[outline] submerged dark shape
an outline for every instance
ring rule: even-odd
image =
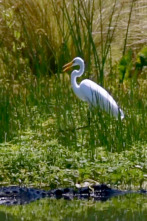
[[[122,195],[129,193],[133,193],[133,191],[124,191],[116,189],[113,189],[104,184],[100,184],[102,185],[95,185],[84,187],[78,188],[60,188],[47,191],[33,188],[30,188],[17,186],[1,187],[0,190],[0,205],[20,205],[29,203],[46,197],[58,199],[63,198],[67,200],[78,199],[80,200],[85,199],[93,199],[96,201],[105,201],[115,196]],[[147,194],[147,190],[141,190],[136,192],[136,193],[140,193]]]

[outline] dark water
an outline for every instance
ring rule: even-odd
[[[121,221],[147,221],[147,199],[146,195],[134,194],[129,194],[124,196],[115,197],[105,202],[99,202],[101,201],[96,202],[91,200],[76,200],[70,201],[62,199],[59,200],[55,199],[43,199],[26,205],[18,206],[0,206],[0,221],[15,221],[19,220],[30,221],[53,221],[59,220],[72,221],[83,221],[81,220],[88,221],[106,220]]]

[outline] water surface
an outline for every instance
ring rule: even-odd
[[[15,221],[19,220],[30,221],[50,221],[50,220],[54,221],[58,220],[71,221],[82,221],[80,220],[89,221],[106,220],[111,221],[109,220],[128,221],[126,220],[133,221],[147,221],[147,199],[145,195],[137,194],[127,194],[127,195],[115,197],[105,202],[96,201],[90,200],[74,200],[70,201],[62,199],[56,200],[58,199],[43,199],[26,205],[12,206],[0,206],[0,221]]]

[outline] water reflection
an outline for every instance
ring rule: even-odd
[[[115,197],[105,202],[96,202],[92,200],[77,200],[69,201],[62,199],[59,200],[55,199],[49,199],[45,198],[27,205],[21,205],[13,207],[9,207],[3,206],[0,207],[1,212],[0,213],[0,220],[5,221],[11,221],[9,220],[16,221],[14,220],[39,221],[41,220],[46,221],[54,220],[75,221],[79,221],[83,220],[86,221],[109,220],[117,220],[122,221],[120,220],[139,221],[147,221],[147,200],[145,195],[133,194],[127,194],[129,195],[119,196]]]

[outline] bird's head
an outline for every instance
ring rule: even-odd
[[[70,62],[64,65],[63,68],[63,72],[65,72],[71,68],[71,67],[76,66],[81,66],[79,67],[83,66],[84,68],[84,62],[82,58],[78,57],[75,58]]]

